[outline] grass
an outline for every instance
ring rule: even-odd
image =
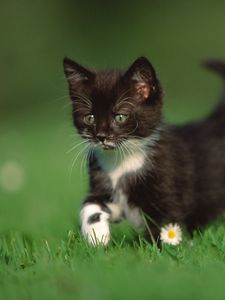
[[[187,236],[182,245],[175,247],[164,245],[161,251],[145,242],[142,238],[137,242],[132,243],[129,239],[117,237],[115,242],[112,242],[108,248],[104,249],[100,247],[92,248],[82,239],[77,231],[70,230],[57,244],[50,244],[47,239],[39,240],[24,234],[9,233],[1,236],[0,259],[1,277],[0,281],[1,299],[138,299],[154,298],[161,299],[224,299],[225,251],[224,227],[218,224],[209,228],[202,234],[197,234],[191,242]]]
[[[81,170],[82,159],[78,160],[70,178],[69,169],[75,152],[66,155],[66,151],[75,143],[67,109],[48,109],[47,104],[45,109],[39,110],[34,114],[28,111],[2,117],[0,129],[0,201],[1,205],[0,216],[0,299],[55,299],[99,299],[224,299],[225,291],[224,279],[225,275],[225,236],[224,217],[216,221],[201,232],[196,232],[192,240],[186,233],[182,244],[176,247],[164,245],[161,251],[145,242],[141,236],[137,239],[132,239],[135,234],[126,224],[115,225],[112,229],[113,240],[107,248],[91,248],[79,234],[78,215],[80,203],[86,192],[87,186],[87,173]],[[21,170],[24,177],[20,187],[15,190],[10,189],[11,180],[7,186],[3,178],[2,171],[8,162],[14,163]]]

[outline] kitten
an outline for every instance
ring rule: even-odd
[[[166,223],[175,222],[185,224],[190,231],[199,226],[204,225],[224,210],[225,206],[225,101],[205,120],[179,127],[167,125],[162,118],[163,96],[162,88],[151,63],[145,57],[139,57],[127,71],[108,70],[95,72],[87,69],[67,58],[64,59],[64,71],[68,81],[73,110],[73,122],[79,133],[92,146],[93,154],[89,158],[90,190],[83,204],[80,212],[82,233],[91,244],[101,243],[107,245],[110,239],[110,222],[117,222],[124,218],[137,228],[147,229],[144,220],[143,213],[151,217],[146,219],[152,235],[157,240],[159,236],[159,227]],[[225,64],[215,61],[208,63],[208,67],[215,70],[225,77]]]

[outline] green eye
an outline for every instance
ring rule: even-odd
[[[95,118],[93,114],[91,114],[84,116],[84,120],[83,118],[85,124],[89,125],[93,125],[95,121]]]
[[[116,114],[114,118],[117,123],[122,124],[123,123],[128,119],[128,115],[122,114],[117,114],[117,116]]]

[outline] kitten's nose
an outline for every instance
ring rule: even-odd
[[[102,134],[98,134],[96,135],[97,139],[101,142],[104,142],[105,138],[106,140],[106,135],[101,133]]]

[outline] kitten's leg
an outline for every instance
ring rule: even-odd
[[[80,213],[81,223],[81,229],[82,233],[86,239],[87,239],[90,244],[95,245],[100,244],[107,245],[110,239],[110,234],[109,223],[110,213],[100,205],[96,203],[88,202],[86,202],[83,206]]]
[[[122,216],[122,208],[116,203],[104,203],[104,205],[94,202],[85,202],[82,208],[80,213],[81,223],[81,229],[82,233],[89,243],[93,245],[99,245],[97,244],[108,245],[110,238],[110,231],[109,222],[117,222],[121,220]]]

